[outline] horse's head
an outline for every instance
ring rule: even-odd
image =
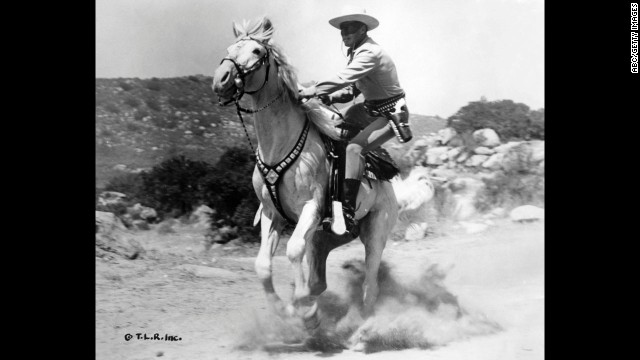
[[[233,30],[236,37],[236,42],[227,48],[227,55],[222,61],[214,73],[212,88],[217,95],[224,99],[230,99],[237,93],[242,92],[250,94],[257,91],[266,83],[272,59],[269,43],[274,30],[269,19],[263,18],[257,21],[245,22],[242,27],[233,22]]]

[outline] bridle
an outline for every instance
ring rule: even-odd
[[[221,64],[225,61],[231,61],[237,71],[234,81],[236,91],[230,100],[224,102],[219,98],[219,106],[226,106],[234,101],[237,109],[237,114],[240,119],[244,129],[246,136],[253,153],[257,153],[254,149],[242,117],[241,112],[253,114],[263,110],[269,107],[283,95],[285,91],[284,86],[280,93],[272,100],[263,107],[256,109],[247,109],[240,106],[239,102],[244,94],[254,94],[263,89],[268,82],[268,80],[270,69],[270,61],[269,57],[271,52],[270,47],[264,46],[266,50],[266,54],[256,61],[252,66],[247,69],[245,69],[233,59],[228,57],[223,58],[220,64]],[[245,91],[244,89],[245,77],[260,69],[265,63],[266,65],[265,77],[262,84],[258,89],[251,91]],[[235,43],[245,40],[252,40],[264,45],[263,43],[249,36],[240,39]]]
[[[251,66],[247,69],[245,69],[233,59],[228,57],[223,58],[220,64],[221,64],[225,61],[231,61],[237,71],[234,81],[236,88],[236,90],[232,98],[224,103],[219,99],[219,106],[225,106],[234,101],[239,108],[238,102],[244,94],[254,94],[263,89],[268,82],[268,80],[270,69],[270,62],[269,58],[271,50],[265,45],[266,53]],[[244,88],[246,75],[247,76],[262,68],[261,67],[266,64],[265,78],[262,84],[258,89],[251,91],[246,91]],[[245,40],[252,40],[262,44],[261,42],[251,37],[244,37],[235,43]],[[253,113],[262,110],[252,111],[248,109],[241,109],[245,112]]]

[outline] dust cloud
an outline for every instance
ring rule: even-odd
[[[447,272],[436,264],[424,269],[415,281],[405,284],[399,281],[388,264],[383,261],[378,275],[379,293],[374,315],[366,319],[361,318],[364,272],[364,262],[360,260],[349,260],[342,264],[342,291],[326,291],[318,298],[319,314],[322,320],[321,335],[309,338],[300,319],[296,318],[283,318],[271,313],[265,315],[254,312],[245,318],[240,328],[235,346],[236,349],[252,351],[269,348],[269,344],[279,343],[278,351],[316,351],[331,352],[352,347],[359,342],[365,346],[361,350],[366,353],[413,348],[429,349],[474,336],[491,334],[502,330],[502,326],[479,313],[471,313],[460,306],[456,296],[447,290],[443,282]],[[305,344],[297,348],[286,344]]]

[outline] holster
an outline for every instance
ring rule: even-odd
[[[385,117],[389,120],[390,125],[394,131],[399,141],[403,143],[410,141],[412,138],[412,134],[409,123],[409,115],[407,111],[403,111],[398,113],[384,113]]]

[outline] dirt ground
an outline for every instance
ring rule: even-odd
[[[367,335],[373,345],[364,352],[345,349],[324,352],[264,346],[268,344],[300,340],[301,326],[293,320],[283,320],[268,312],[265,296],[253,269],[257,246],[216,246],[205,252],[203,229],[184,227],[171,234],[159,234],[154,228],[131,235],[147,250],[143,257],[133,260],[96,258],[96,359],[111,359],[314,359],[320,357],[334,357],[340,359],[492,359],[544,359],[544,223],[514,223],[502,218],[484,232],[469,234],[464,229],[450,226],[419,241],[388,241],[383,257],[390,270],[389,279],[395,284],[382,299],[374,316],[365,322],[350,312],[341,320],[343,343],[348,343],[346,336],[356,332]],[[358,239],[330,253],[327,265],[328,290],[326,302],[346,307],[349,292],[353,290],[353,271],[342,266],[351,259],[364,259],[364,248]],[[273,262],[274,281],[277,292],[285,299],[291,295],[292,272],[284,252],[287,241],[282,241]],[[420,295],[431,291],[453,295],[464,315],[450,311],[453,307],[445,303],[430,309]],[[175,341],[164,340],[165,335],[176,336]],[[156,332],[160,340],[152,339]],[[134,336],[126,341],[127,334]]]

